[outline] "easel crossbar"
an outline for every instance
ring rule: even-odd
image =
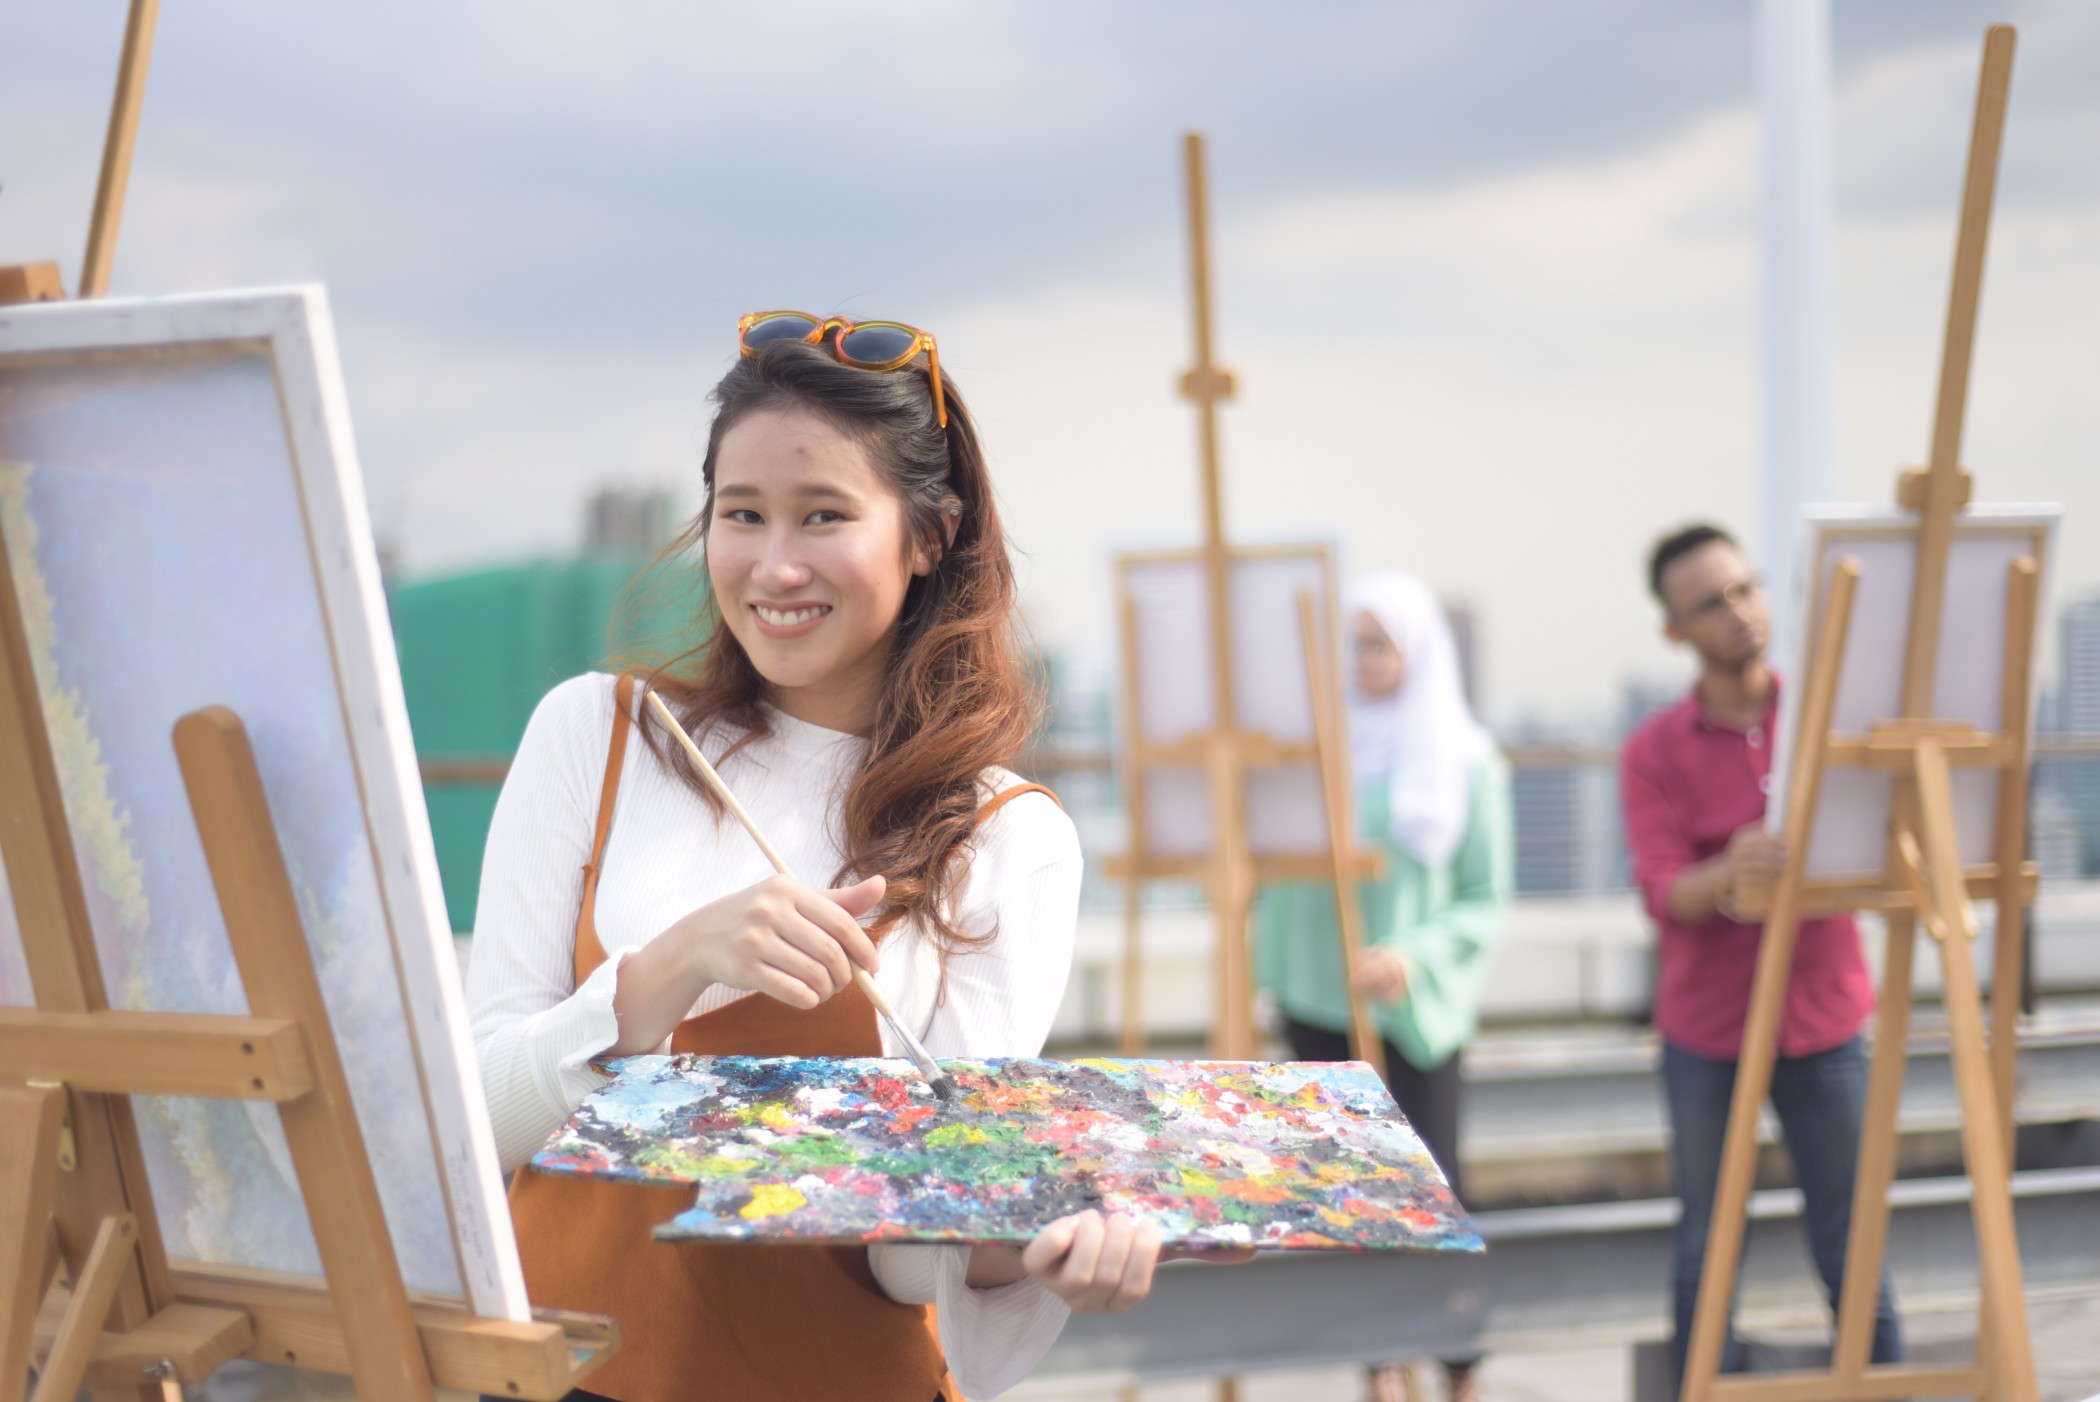
[[[1753,1398],[1761,1402],[1894,1402],[1916,1395],[1941,1396],[1978,1396],[1984,1389],[1981,1370],[1893,1366],[1875,1369],[1850,1379],[1820,1373],[1762,1374],[1752,1377],[1719,1379],[1712,1385],[1711,1396],[1719,1402],[1734,1398]]]
[[[1824,745],[1824,763],[1827,768],[1869,769],[1892,774],[1907,772],[1914,741],[1898,730],[1861,736],[1833,735]],[[2025,758],[2025,748],[2016,737],[1972,732],[1939,737],[1949,765],[1956,768],[2004,768],[2020,764]]]
[[[1224,738],[1237,748],[1240,763],[1247,768],[1272,767],[1319,762],[1320,754],[1315,742],[1281,742],[1259,732],[1240,730],[1223,737],[1214,734],[1189,736],[1171,743],[1134,743],[1129,746],[1130,762],[1156,766],[1183,766],[1198,769],[1208,762],[1214,746]]]
[[[535,1320],[522,1323],[475,1316],[457,1307],[415,1300],[411,1312],[434,1385],[470,1392],[534,1399],[558,1399],[577,1386],[618,1347],[618,1327],[609,1317],[537,1310]],[[229,1267],[176,1267],[176,1291],[188,1302],[243,1310],[254,1326],[249,1358],[342,1374],[352,1372],[344,1332],[325,1288],[271,1273]]]
[[[145,1012],[103,1011],[76,1013],[0,1008],[0,1081],[58,1081],[85,1092],[286,1101],[305,1095],[315,1086],[312,1064],[298,1023],[288,1019]]]
[[[1142,879],[1170,879],[1199,880],[1210,871],[1211,858],[1200,856],[1148,856],[1139,862],[1127,854],[1114,854],[1105,860],[1104,872],[1112,879],[1127,879],[1133,872]],[[1332,861],[1322,853],[1290,853],[1286,854],[1255,854],[1250,860],[1256,883],[1327,880],[1332,876]],[[1354,880],[1374,881],[1385,874],[1386,866],[1383,854],[1374,849],[1358,849],[1350,854],[1347,864]]]

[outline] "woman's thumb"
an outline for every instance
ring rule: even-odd
[[[886,889],[886,879],[878,873],[850,886],[835,889],[827,893],[836,903],[856,918],[865,915],[880,903]]]

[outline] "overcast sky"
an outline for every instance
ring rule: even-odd
[[[900,318],[930,327],[985,427],[1038,633],[1054,645],[1109,656],[1108,552],[1122,544],[1191,537],[1197,521],[1193,415],[1171,392],[1189,358],[1177,135],[1194,126],[1212,137],[1218,352],[1243,385],[1222,423],[1230,527],[1241,535],[1338,537],[1350,568],[1410,567],[1478,611],[1492,708],[1571,718],[1605,713],[1625,677],[1681,675],[1642,594],[1640,555],[1657,532],[1697,515],[1755,532],[1758,147],[1750,3],[994,4],[364,3],[326,8],[231,0],[164,9],[112,289],[121,295],[317,280],[330,287],[377,525],[411,570],[446,570],[573,549],[595,484],[695,483],[709,387],[730,361],[737,313],[777,305]],[[2076,1],[1834,0],[1840,483],[1849,498],[1887,501],[1896,467],[1924,455],[1982,27],[2003,18],[2022,27],[1978,345],[1967,452],[1985,499],[2063,501],[2069,512],[2055,600],[2100,584],[2100,7]],[[0,262],[54,256],[76,278],[125,6],[36,2],[13,8],[0,58]]]

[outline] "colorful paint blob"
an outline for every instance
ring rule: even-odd
[[[538,1171],[694,1188],[694,1206],[656,1230],[659,1240],[1023,1243],[1056,1218],[1089,1208],[1131,1213],[1156,1222],[1167,1245],[1359,1250],[1481,1251],[1480,1241],[1437,1167],[1376,1076],[1362,1063],[1274,1063],[1096,1059],[944,1061],[963,1094],[944,1104],[903,1059],[637,1056],[605,1064],[616,1078],[586,1100],[532,1161]]]

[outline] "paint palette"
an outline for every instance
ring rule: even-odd
[[[906,1060],[760,1057],[636,1056],[605,1064],[617,1078],[587,1099],[532,1161],[539,1171],[695,1188],[693,1207],[655,1229],[659,1240],[1021,1243],[1062,1215],[1095,1207],[1152,1219],[1167,1245],[1350,1250],[1481,1251],[1481,1242],[1436,1165],[1379,1080],[1364,1063],[1273,1063],[1095,1059],[943,1061],[963,1092],[957,1102],[939,1102]]]

